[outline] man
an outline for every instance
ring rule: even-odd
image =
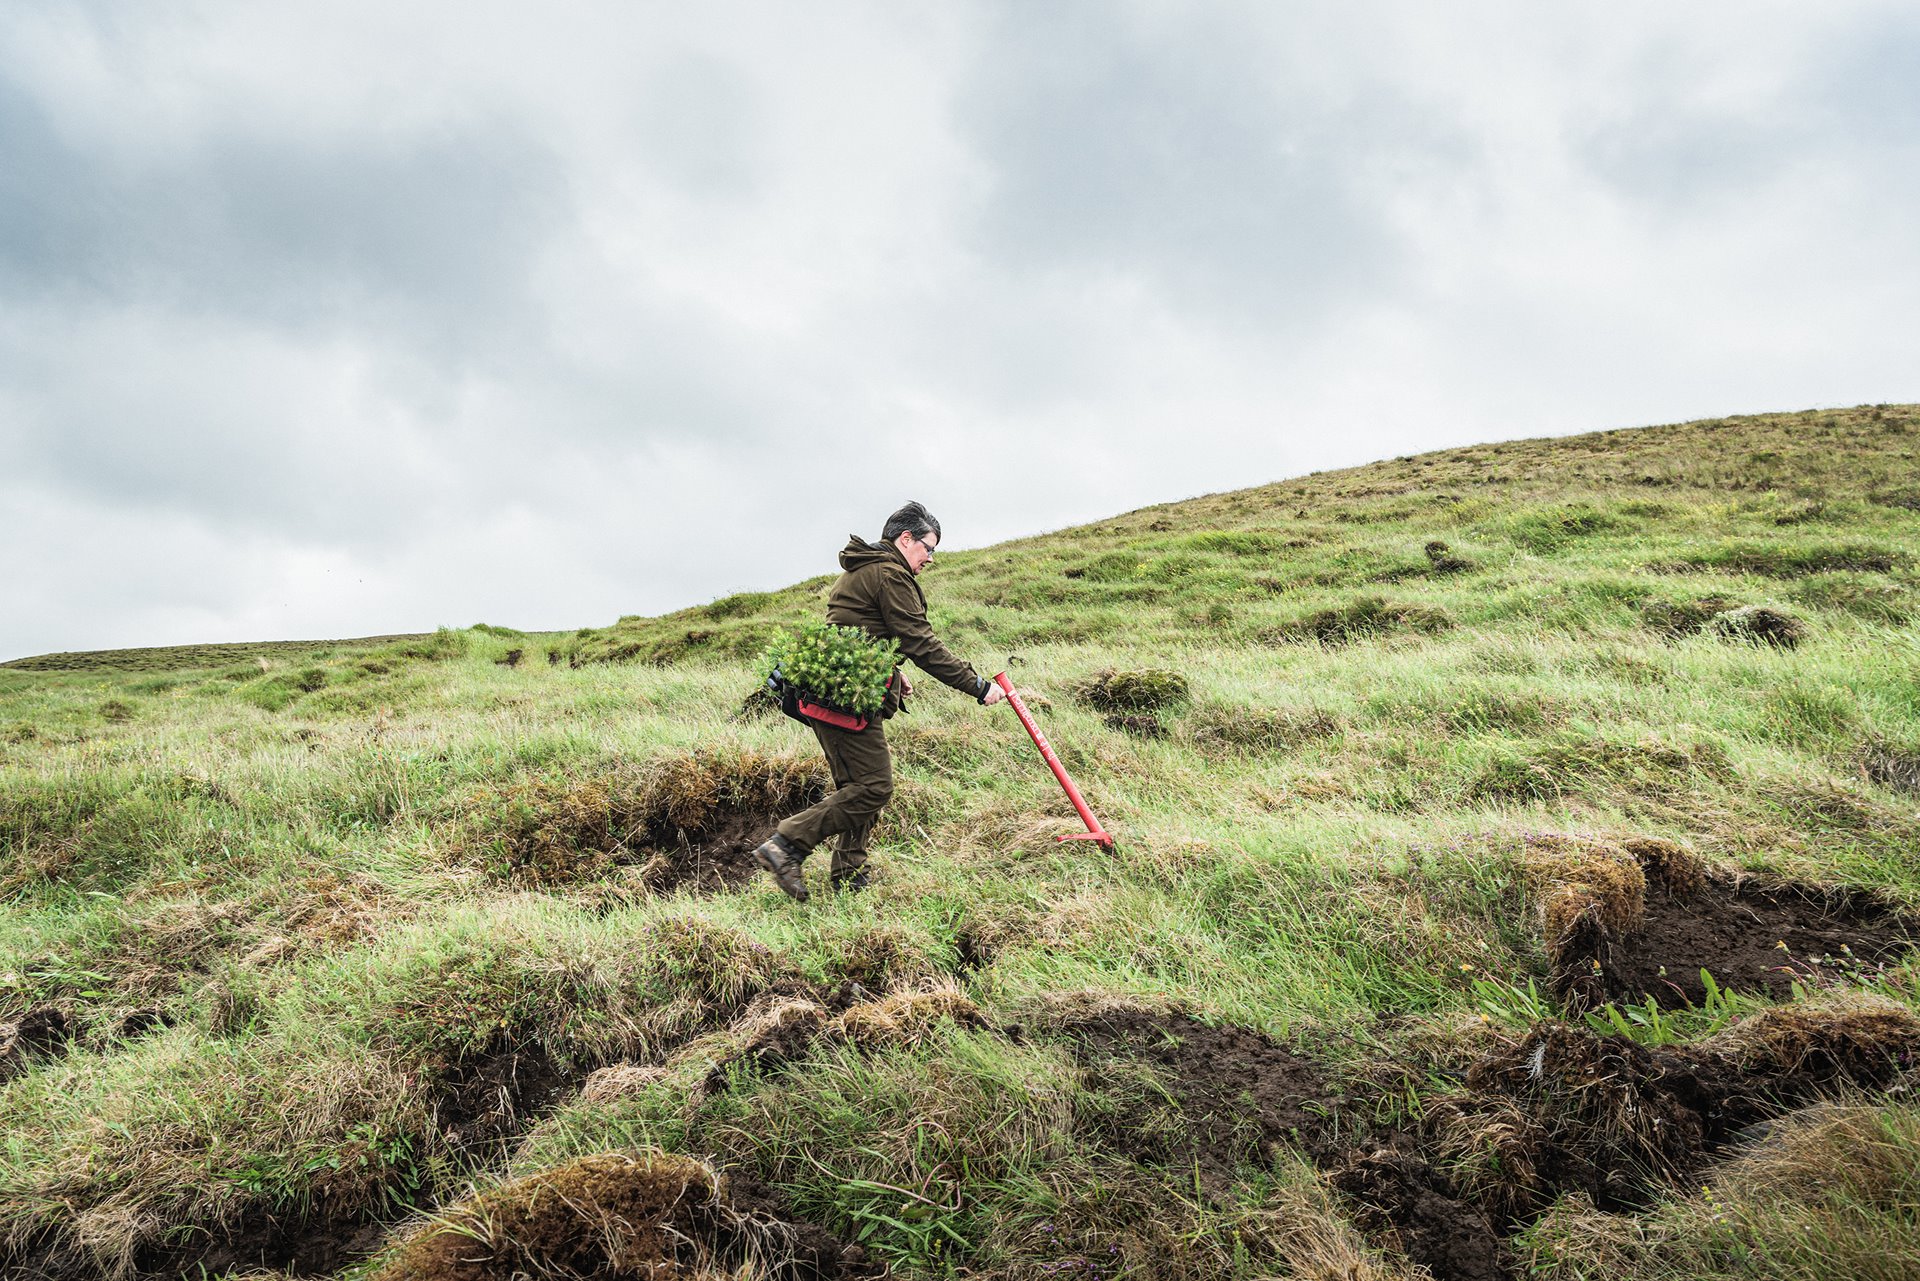
[[[853,535],[838,559],[844,572],[827,597],[827,622],[861,628],[874,637],[898,641],[901,655],[935,678],[991,707],[1005,698],[1002,688],[953,655],[934,635],[927,620],[925,598],[916,580],[936,554],[942,528],[920,503],[910,502],[889,517],[876,544]],[[810,723],[829,764],[836,789],[816,806],[789,818],[753,854],[787,895],[804,902],[809,895],[801,866],[813,849],[829,837],[837,838],[829,875],[836,891],[865,888],[869,837],[875,821],[893,793],[893,775],[884,726],[913,688],[898,669],[880,713],[864,730],[852,731],[816,721]]]

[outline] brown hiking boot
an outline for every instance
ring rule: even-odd
[[[809,896],[801,865],[803,857],[785,837],[775,833],[753,851],[754,859],[772,875],[780,889],[796,901],[806,902]]]

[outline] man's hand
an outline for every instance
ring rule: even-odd
[[[1007,692],[996,682],[991,683],[983,701],[985,706],[991,707],[1005,700]]]
[[[899,674],[899,693],[902,698],[909,696],[913,693],[913,687],[911,682],[903,670]]]

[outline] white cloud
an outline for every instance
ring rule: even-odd
[[[478,620],[550,627],[595,623],[827,571],[843,536],[913,496],[940,513],[955,547],[1061,526],[1153,502],[1446,444],[1734,412],[1917,398],[1911,306],[1920,267],[1909,219],[1920,182],[1920,22],[1895,3],[1536,6],[1515,4],[893,5],[238,5],[14,7],[0,23],[0,532],[1,654],[209,639],[408,630]]]

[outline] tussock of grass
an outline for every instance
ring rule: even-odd
[[[1911,559],[1906,552],[1871,544],[1750,543],[1734,542],[1674,561],[1673,568],[1710,570],[1779,579],[1794,579],[1838,572],[1861,572],[1888,573],[1907,565]]]

